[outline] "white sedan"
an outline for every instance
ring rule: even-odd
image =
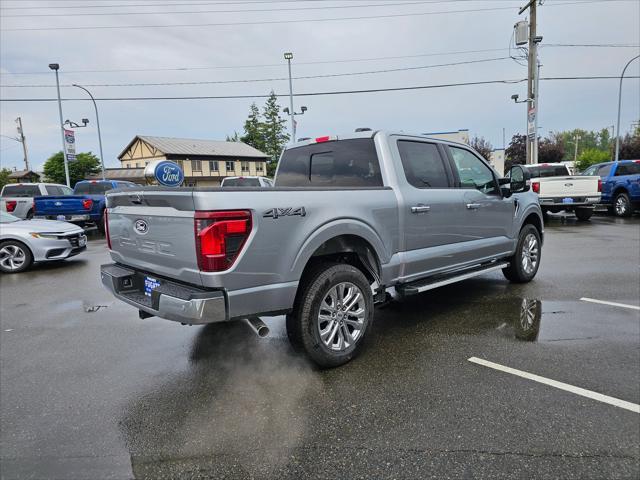
[[[32,263],[62,260],[78,254],[86,249],[87,238],[83,229],[71,223],[49,220],[22,220],[4,211],[0,211],[0,272],[7,273],[16,273],[26,270]]]

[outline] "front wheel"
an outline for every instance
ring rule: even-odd
[[[630,217],[633,212],[631,202],[627,193],[620,193],[615,197],[614,202],[614,212],[616,216],[621,217]]]
[[[535,276],[539,267],[541,256],[541,241],[540,234],[537,228],[530,224],[526,224],[520,232],[515,254],[509,259],[510,265],[502,270],[505,277],[513,283],[525,283],[531,281]]]
[[[352,265],[329,263],[313,271],[300,286],[301,290],[294,311],[287,319],[287,333],[293,345],[301,347],[316,364],[323,368],[335,367],[346,363],[358,355],[362,348],[365,337],[370,330],[373,317],[373,297],[370,285],[363,273]]]
[[[0,271],[4,273],[17,273],[25,270],[33,263],[33,257],[29,248],[21,242],[13,240],[11,240],[0,243]]]
[[[588,221],[591,217],[593,215],[594,209],[590,207],[576,207],[574,211],[574,212],[576,216],[579,221]]]

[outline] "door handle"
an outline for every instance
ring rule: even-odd
[[[411,208],[411,212],[416,214],[420,213],[424,213],[430,211],[431,206],[422,205],[418,205],[416,206],[412,206]]]
[[[467,203],[466,206],[467,209],[471,210],[475,210],[480,208],[481,206],[481,204],[477,203]]]

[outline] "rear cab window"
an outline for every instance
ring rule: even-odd
[[[258,178],[228,178],[224,180],[223,187],[261,187],[260,182]]]
[[[282,156],[275,182],[275,187],[335,187],[352,188],[383,187],[383,182],[379,162],[373,138],[356,138],[324,142],[287,149]]]
[[[559,176],[566,176],[570,175],[567,166],[563,164],[556,165],[548,165],[530,166],[526,166],[531,175],[531,178],[543,178]]]
[[[636,163],[637,162],[629,162],[627,163],[619,163],[615,171],[615,176],[636,175],[640,174],[640,162]]]
[[[60,196],[71,195],[73,194],[73,190],[68,187],[59,185],[46,185],[45,188],[47,192],[47,195],[54,196]]]
[[[40,196],[40,190],[38,185],[33,185],[17,184],[15,185],[5,185],[2,191],[2,197],[31,197]]]
[[[76,185],[74,192],[77,195],[82,195],[86,194],[93,195],[101,195],[105,193],[105,192],[114,188],[110,182],[89,182],[87,183],[81,183]]]

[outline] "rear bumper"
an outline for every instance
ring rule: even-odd
[[[153,290],[145,292],[145,273],[137,270],[115,264],[101,265],[101,280],[103,284],[117,298],[151,315],[187,324],[205,324],[226,321],[228,318],[224,291],[219,290],[211,291],[162,279],[159,281],[160,285]]]
[[[565,208],[576,207],[585,207],[594,206],[600,203],[601,199],[601,196],[581,197],[541,197],[539,199],[539,203],[541,207],[561,207]],[[568,201],[569,198],[572,201]]]
[[[89,214],[84,214],[52,215],[42,215],[38,214],[33,217],[37,219],[58,220],[65,221],[73,223],[84,222],[92,221]]]

